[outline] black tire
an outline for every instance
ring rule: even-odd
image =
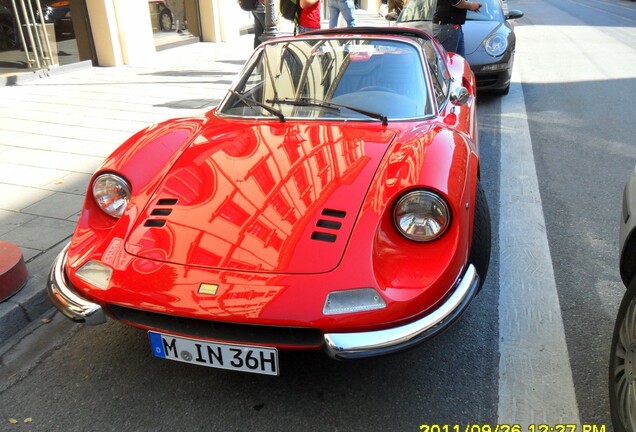
[[[478,289],[480,292],[487,275],[489,266],[491,250],[491,226],[488,202],[484,191],[478,179],[477,181],[474,221],[473,226],[473,233],[469,258],[469,262],[473,264],[480,278],[480,283]]]
[[[159,19],[160,30],[165,32],[170,31],[172,31],[173,21],[172,15],[170,10],[164,8],[160,14]]]
[[[17,35],[14,28],[13,23],[8,21],[0,20],[0,51],[16,49],[18,45]]]
[[[608,383],[611,415],[615,432],[636,432],[636,278],[634,278],[627,289],[620,306],[615,323],[610,352]]]

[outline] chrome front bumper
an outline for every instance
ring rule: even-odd
[[[329,356],[335,359],[353,359],[388,354],[408,348],[434,336],[451,325],[465,310],[477,291],[480,279],[473,265],[469,265],[462,278],[458,280],[454,291],[443,304],[431,313],[416,321],[399,327],[369,332],[339,333],[324,334],[325,350]],[[107,319],[102,307],[79,296],[66,277],[64,270],[67,256],[68,244],[57,257],[50,271],[47,288],[48,293],[55,307],[73,321],[94,325],[105,323]]]
[[[462,314],[477,292],[480,279],[473,265],[469,265],[463,276],[456,285],[455,290],[445,302],[435,310],[421,319],[402,326],[383,330],[366,332],[325,334],[325,350],[329,356],[335,359],[353,359],[388,354],[413,346],[432,337],[448,327]]]
[[[67,256],[68,244],[56,258],[50,271],[47,286],[47,292],[54,306],[64,315],[74,321],[94,325],[101,324],[106,322],[106,317],[102,307],[79,296],[74,289],[68,280],[64,271]]]

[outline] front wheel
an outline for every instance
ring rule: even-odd
[[[615,432],[636,432],[636,278],[633,279],[627,290],[620,305],[614,328],[609,366],[609,391],[611,416]]]
[[[484,191],[478,179],[477,181],[473,230],[469,260],[475,267],[480,278],[479,291],[482,287],[487,275],[489,266],[491,250],[491,226],[488,202]]]

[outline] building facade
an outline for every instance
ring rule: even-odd
[[[95,66],[114,66],[142,64],[160,50],[191,42],[232,42],[252,29],[253,19],[251,12],[242,11],[235,0],[0,0],[0,78],[11,76],[44,76],[59,67],[85,62]],[[381,0],[360,0],[360,7],[372,11],[379,7]],[[289,22],[280,19],[276,30],[287,34],[293,30]],[[279,0],[266,0],[272,8],[277,9]],[[326,13],[326,1],[323,1],[323,17]]]

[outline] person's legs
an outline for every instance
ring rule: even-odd
[[[258,11],[253,11],[252,13],[254,17],[254,48],[260,45],[261,41],[260,38],[264,31],[265,23],[265,13]]]
[[[461,26],[456,26],[452,24],[433,24],[432,29],[432,34],[447,51],[457,53],[461,31]]]
[[[329,20],[329,28],[333,28],[337,27],[340,11],[338,4],[338,0],[329,0],[328,2]]]
[[[348,27],[355,27],[355,7],[354,0],[339,0],[340,12],[341,12],[346,23]]]
[[[458,31],[459,36],[458,37],[457,49],[456,53],[462,56],[463,57],[465,57],[465,51],[464,36],[463,31],[461,25]]]

